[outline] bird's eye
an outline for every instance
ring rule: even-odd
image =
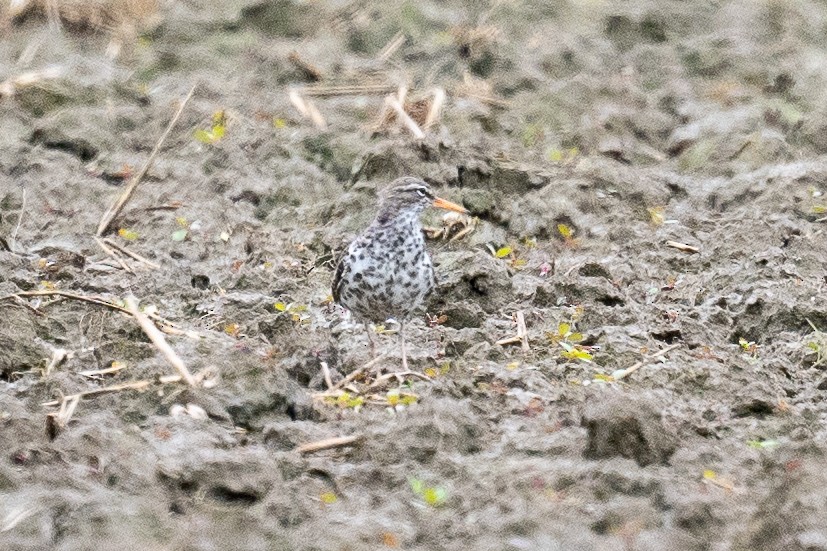
[[[416,191],[420,197],[425,197],[426,194],[425,194],[424,190],[420,189],[417,189]]]

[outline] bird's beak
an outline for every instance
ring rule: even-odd
[[[438,197],[436,197],[433,202],[433,207],[444,209],[461,213],[468,214],[469,212],[468,210],[457,204]]]

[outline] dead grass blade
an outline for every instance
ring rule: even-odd
[[[376,58],[382,62],[387,62],[405,42],[406,38],[405,34],[400,31],[384,46]]]
[[[134,275],[135,273],[123,259],[111,248],[98,237],[94,237],[95,241],[102,250],[116,261],[121,266],[123,270],[130,273]]]
[[[132,251],[119,244],[113,240],[108,238],[104,238],[103,242],[115,249],[132,258],[137,261],[142,263],[154,269],[160,269],[160,265],[159,265]]]
[[[417,123],[410,117],[397,97],[390,95],[386,97],[385,102],[395,113],[400,122],[404,125],[415,138],[420,139],[424,139],[425,135],[424,133]]]
[[[56,290],[39,290],[37,291],[22,291],[4,296],[0,296],[0,301],[13,299],[17,300],[23,297],[52,296],[56,296],[90,303],[106,307],[129,314],[129,310],[107,300],[100,298],[78,294],[66,291]]]
[[[396,90],[396,86],[389,84],[378,84],[374,85],[353,85],[331,86],[316,86],[306,87],[301,90],[302,95],[308,97],[320,97],[372,95],[383,95]]]
[[[147,173],[159,152],[161,147],[182,114],[184,109],[194,94],[197,85],[194,85],[181,103],[178,109],[168,124],[163,134],[156,144],[147,160],[141,169],[132,180],[115,203],[106,212],[101,219],[95,235],[99,236],[103,235],[131,197],[138,185]]]
[[[291,90],[288,94],[290,101],[303,117],[308,119],[320,130],[327,130],[327,125],[326,121],[318,110],[313,102],[309,100],[305,100],[297,90]]]
[[[426,131],[428,129],[440,120],[443,106],[444,106],[446,99],[446,93],[444,89],[440,88],[436,88],[433,92],[433,96],[423,127]]]

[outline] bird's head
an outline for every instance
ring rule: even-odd
[[[467,214],[467,210],[459,205],[436,196],[427,183],[420,179],[412,177],[403,177],[395,180],[390,185],[380,192],[380,217],[395,218],[404,213],[412,213],[417,214],[430,206]]]

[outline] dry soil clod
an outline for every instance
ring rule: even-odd
[[[297,51],[293,50],[288,55],[288,60],[292,64],[309,80],[314,81],[318,81],[322,79],[323,75],[320,69],[303,59]]]

